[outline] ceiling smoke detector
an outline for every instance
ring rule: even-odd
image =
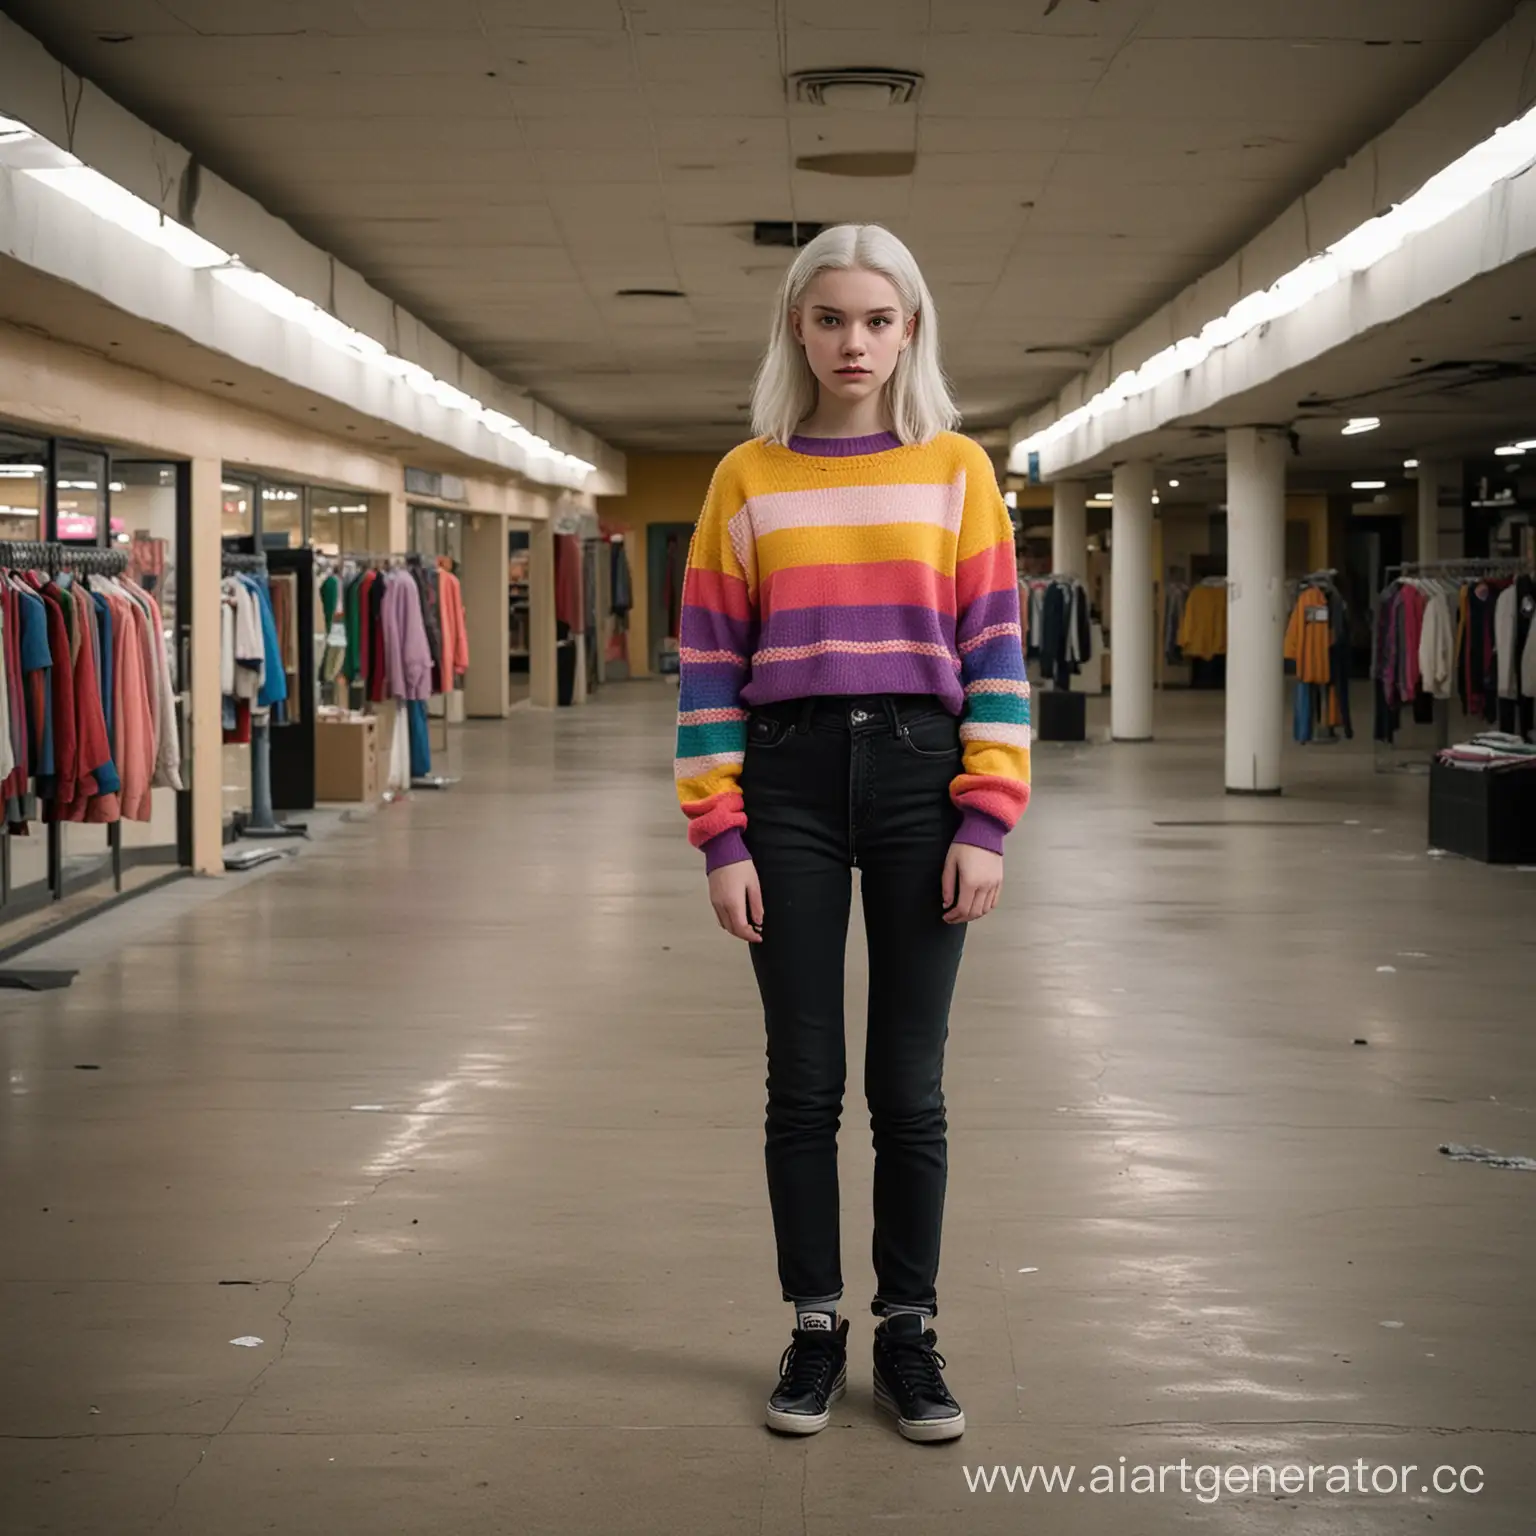
[[[878,111],[915,102],[924,77],[918,72],[895,69],[854,67],[796,72],[788,78],[789,100],[842,111]]]

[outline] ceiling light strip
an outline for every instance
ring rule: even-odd
[[[78,160],[17,120],[0,115],[0,145],[25,144],[35,152],[42,149],[52,164],[19,167],[21,173],[64,195],[120,229],[156,247],[190,269],[210,272],[213,278],[287,322],[297,324],[319,340],[380,369],[446,409],[462,412],[494,435],[513,443],[533,458],[587,476],[597,467],[576,455],[564,453],[508,415],[491,408],[417,364],[394,354],[373,338],[345,324],[330,313],[170,217],[122,185]]]
[[[1263,290],[1250,294],[1198,332],[1159,352],[1135,370],[1127,370],[1085,404],[1013,446],[1009,468],[1021,473],[1031,453],[1039,452],[1129,401],[1204,362],[1211,354],[1280,317],[1294,313],[1345,278],[1366,271],[1414,236],[1441,224],[1495,186],[1536,164],[1536,107],[1450,163],[1403,202],[1364,223]]]

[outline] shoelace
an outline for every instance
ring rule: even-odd
[[[931,1331],[918,1338],[899,1338],[885,1333],[885,1351],[903,1385],[916,1396],[942,1402],[951,1400],[941,1374],[948,1364],[932,1343],[934,1335]]]
[[[797,1332],[793,1342],[785,1349],[780,1366],[781,1390],[792,1396],[823,1391],[835,1358],[834,1335],[818,1332],[804,1334]]]

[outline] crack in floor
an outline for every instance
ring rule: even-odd
[[[277,1352],[260,1369],[223,1425],[211,1433],[198,1437],[205,1440],[197,1459],[176,1484],[169,1504],[155,1522],[158,1529],[175,1516],[183,1490],[203,1464],[218,1440],[229,1432],[237,1419],[259,1390],[269,1372],[284,1359],[291,1337],[293,1324],[288,1309],[295,1303],[298,1286],[347,1223],[348,1218],[390,1181],[414,1170],[405,1168],[392,1170],[377,1181],[359,1198],[348,1201],[342,1215],[335,1221],[302,1268],[287,1283],[288,1295],[276,1314],[283,1325],[283,1333]]]

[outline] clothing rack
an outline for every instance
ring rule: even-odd
[[[1441,579],[1458,585],[1484,578],[1521,576],[1532,569],[1529,560],[1519,557],[1495,556],[1487,557],[1462,557],[1397,563],[1385,567],[1382,589],[1373,596],[1371,675],[1374,683],[1378,663],[1375,615],[1387,593],[1397,582],[1424,579]],[[1402,741],[1399,729],[1385,739],[1379,727],[1374,733],[1374,762],[1375,772],[1428,774],[1432,757],[1448,745],[1451,711],[1446,700],[1436,699],[1431,706],[1433,720],[1419,723],[1430,726],[1430,741]]]
[[[1484,576],[1519,575],[1529,570],[1529,563],[1521,557],[1488,557],[1484,558],[1460,558],[1415,562],[1405,562],[1385,567],[1386,584],[1390,585],[1393,580],[1403,578],[1439,576],[1469,578]]]
[[[83,574],[117,575],[126,571],[129,561],[125,552],[97,547],[54,542],[16,541],[0,541],[0,566],[16,569],[48,570],[54,572],[67,570]]]
[[[251,813],[237,811],[234,816],[234,828],[237,838],[268,840],[308,837],[307,823],[278,821],[273,810],[271,725],[269,718],[257,719],[253,712],[251,724]],[[270,571],[267,554],[259,549],[253,552],[226,550],[221,552],[222,575],[226,577],[240,574],[265,575]],[[243,869],[251,866],[236,855],[226,859],[226,869]]]
[[[67,572],[83,575],[121,576],[128,569],[129,559],[124,551],[74,543],[8,540],[0,541],[0,569],[46,571],[51,575]],[[61,822],[47,823],[47,882],[54,901],[62,901],[66,893]],[[121,823],[113,820],[105,827],[110,856],[114,894],[121,896],[123,889]],[[11,895],[11,835],[8,825],[0,821],[0,906],[7,904]]]

